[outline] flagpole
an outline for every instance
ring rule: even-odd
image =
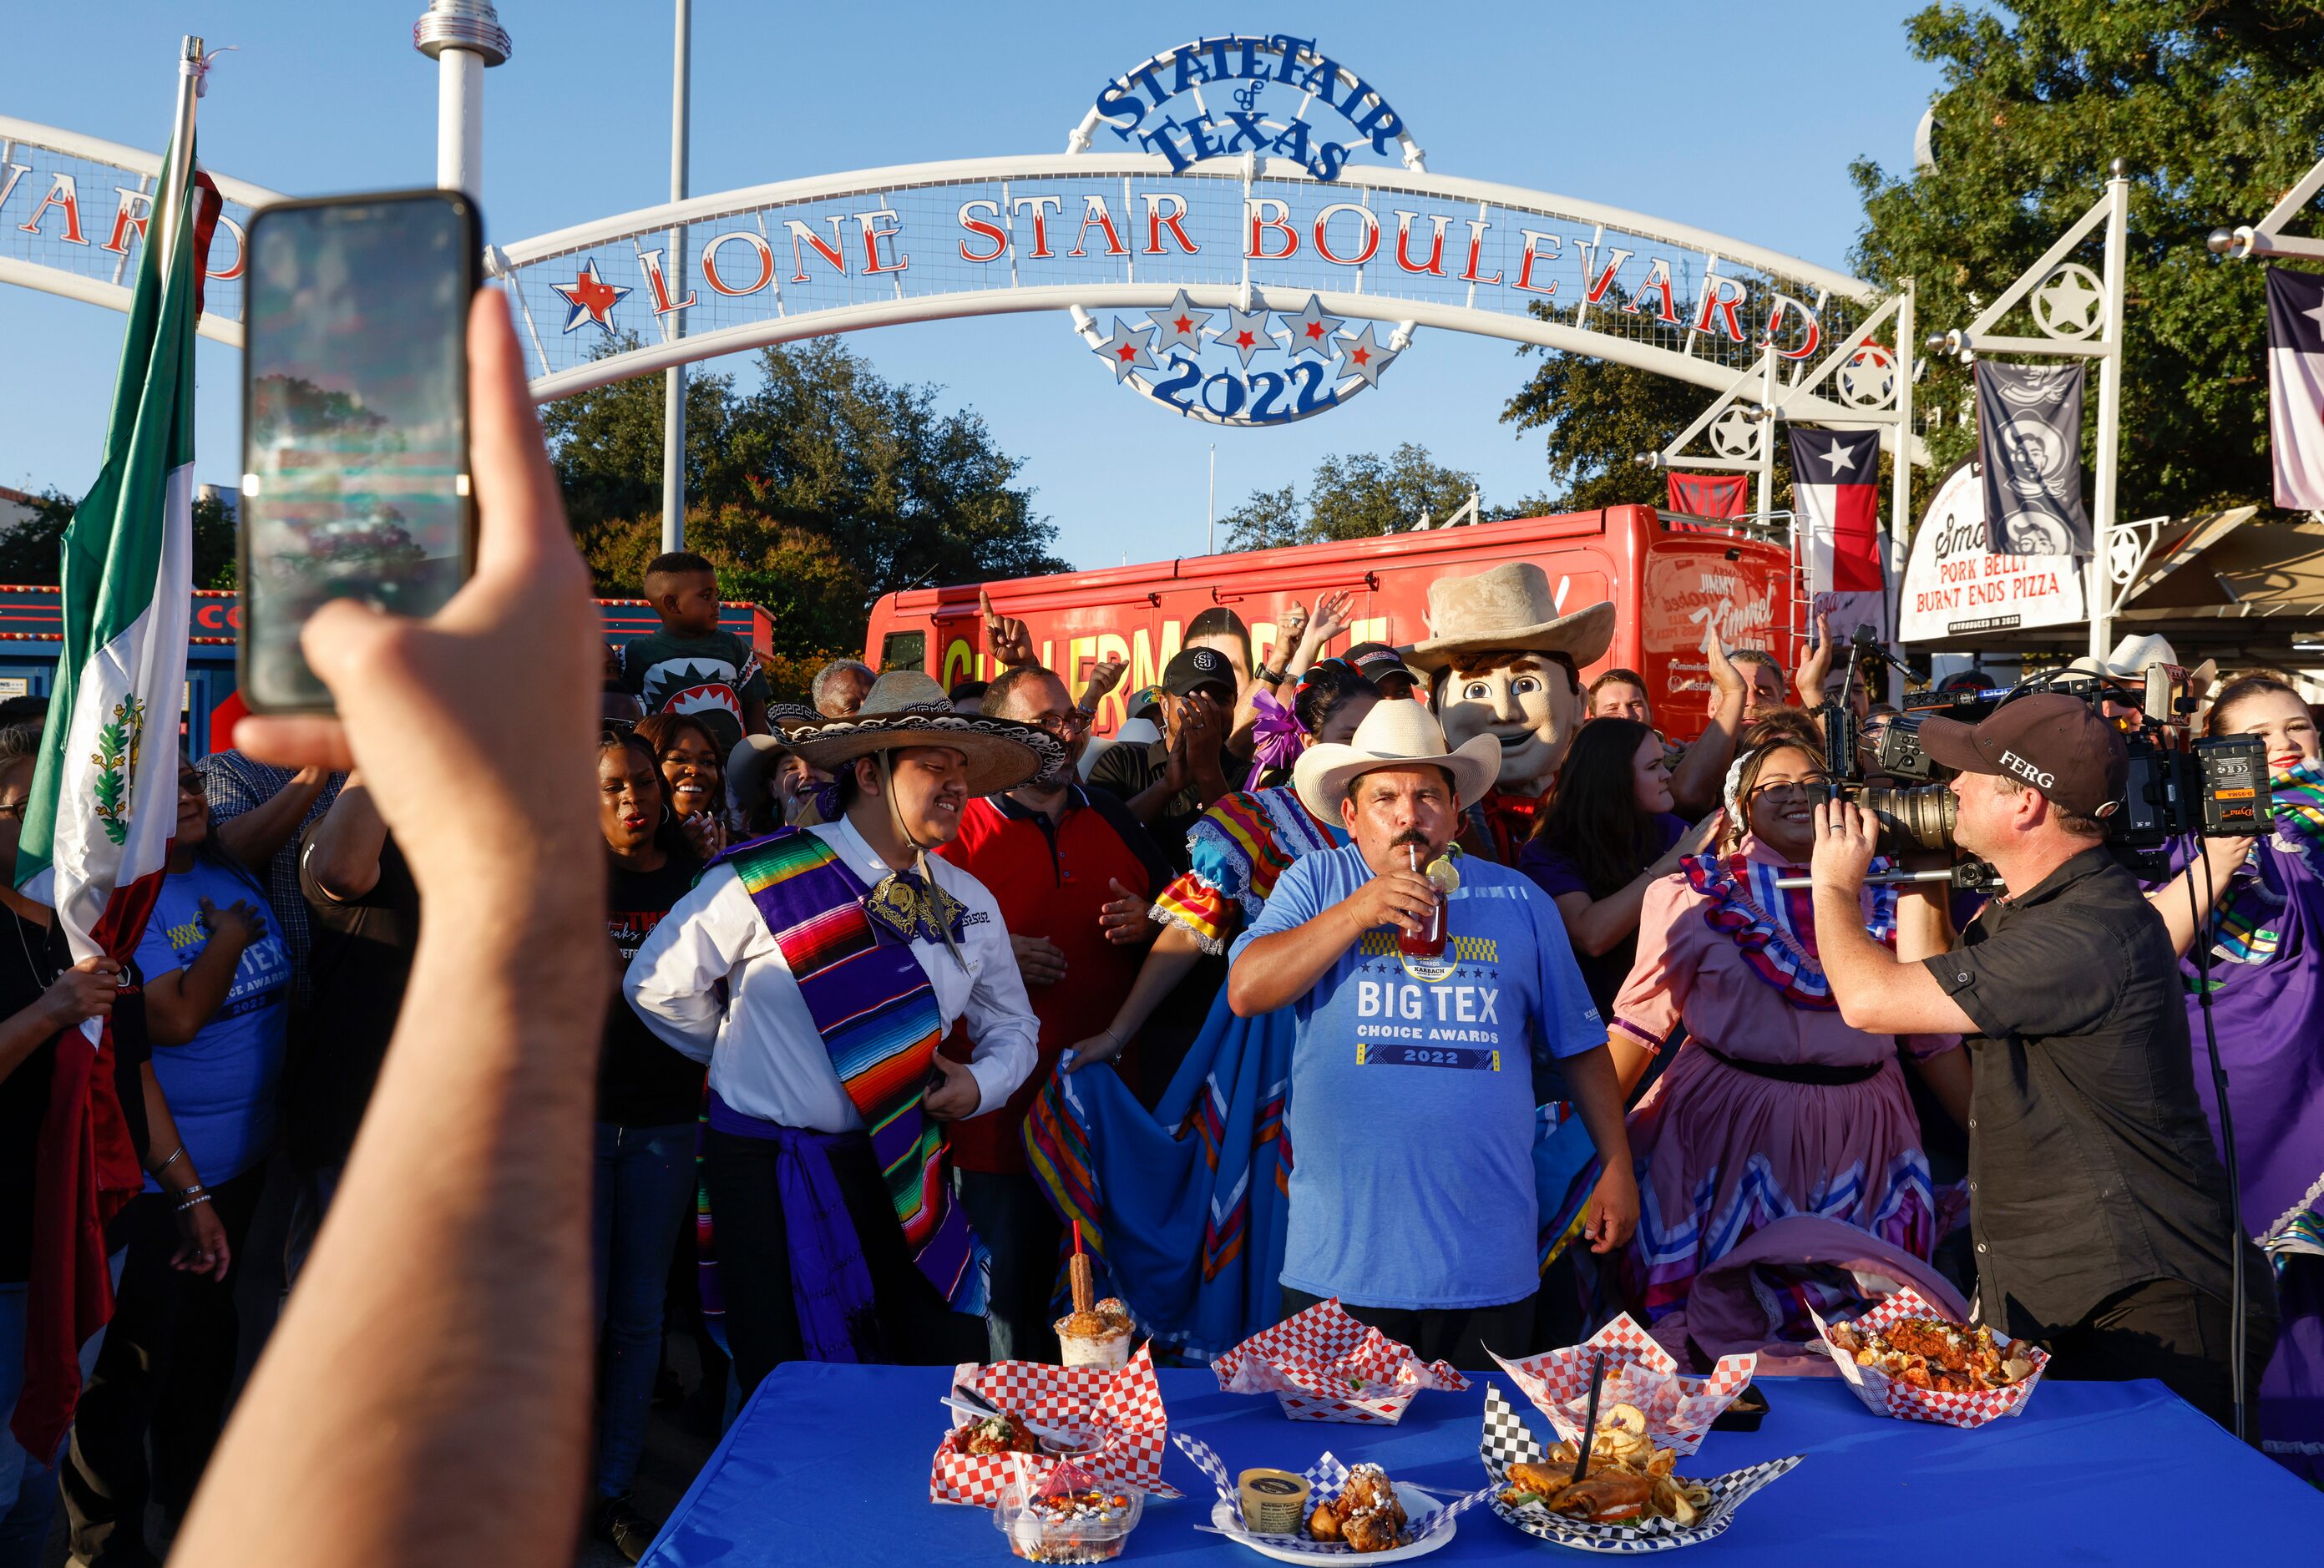
[[[185,220],[198,88],[203,69],[203,38],[188,34],[182,37],[172,134],[161,191],[159,229],[160,272],[165,297]]]
[[[2124,161],[2116,158],[2110,165],[2102,276],[2105,354],[2100,360],[2092,527],[2094,550],[2089,590],[2089,656],[2102,664],[2111,652],[2116,586],[2112,571],[2113,538],[2116,504],[2120,406],[2124,354],[2123,335],[2128,181]]]

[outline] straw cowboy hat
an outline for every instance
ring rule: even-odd
[[[2066,667],[2069,673],[2098,677],[2109,676],[2134,680],[2143,676],[2148,668],[2158,664],[2177,666],[2180,660],[2169,641],[2156,634],[2127,634],[2121,639],[2103,665],[2087,654],[2078,658]]]
[[[1520,560],[1500,564],[1475,575],[1438,577],[1429,585],[1428,636],[1404,651],[1406,663],[1433,676],[1462,654],[1506,650],[1565,653],[1579,669],[1604,656],[1613,635],[1617,613],[1611,602],[1602,602],[1561,615],[1548,576],[1537,564]]]
[[[1492,785],[1500,769],[1501,744],[1491,733],[1476,736],[1456,750],[1448,750],[1442,725],[1419,702],[1379,702],[1363,719],[1348,742],[1311,744],[1299,757],[1293,769],[1295,790],[1305,806],[1325,822],[1336,822],[1351,782],[1364,772],[1431,763],[1444,768],[1452,778],[1457,805],[1475,801]]]
[[[790,748],[815,768],[833,774],[859,759],[880,752],[918,746],[946,747],[962,752],[967,760],[967,789],[972,795],[991,795],[1022,784],[1052,765],[1063,766],[1063,748],[1039,727],[1007,720],[958,715],[944,687],[920,670],[898,670],[881,674],[854,715],[788,735]]]

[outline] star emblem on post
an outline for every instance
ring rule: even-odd
[[[1182,348],[1198,356],[1203,349],[1203,330],[1216,313],[1192,309],[1186,291],[1181,289],[1167,309],[1150,314],[1147,320],[1158,335],[1155,346],[1162,353]]]
[[[2066,263],[2036,291],[2036,315],[2040,324],[2053,336],[2077,337],[2088,336],[2097,326],[2090,313],[2105,300],[2102,291],[2093,286],[2087,270],[2077,263]]]
[[[1095,347],[1094,351],[1107,359],[1116,376],[1118,385],[1135,368],[1158,369],[1158,364],[1150,349],[1157,329],[1152,325],[1136,332],[1129,328],[1119,316],[1113,318],[1113,333],[1110,338]]]
[[[1852,470],[1856,457],[1855,453],[1835,438],[1827,452],[1819,456],[1831,470],[1835,478],[1842,470]]]
[[[1335,382],[1352,376],[1360,378],[1367,386],[1378,386],[1379,374],[1397,355],[1397,351],[1380,345],[1375,337],[1375,324],[1367,323],[1361,333],[1352,338],[1341,338],[1337,344],[1339,357],[1334,375]]]
[[[1247,368],[1255,354],[1281,346],[1268,331],[1268,312],[1265,310],[1246,313],[1230,307],[1225,313],[1228,324],[1225,327],[1213,330],[1211,335],[1215,340],[1239,355],[1242,365]]]
[[[552,291],[565,300],[570,309],[561,332],[568,334],[587,320],[612,336],[611,309],[633,290],[607,283],[599,274],[594,258],[586,263],[572,285],[551,285]]]
[[[1286,318],[1292,333],[1292,352],[1295,358],[1299,355],[1313,352],[1328,362],[1333,357],[1337,346],[1334,339],[1344,320],[1324,315],[1316,296],[1311,295],[1305,308],[1296,316]]]

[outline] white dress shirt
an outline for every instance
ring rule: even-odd
[[[795,978],[761,913],[731,866],[715,867],[655,927],[632,960],[622,983],[628,1001],[653,1032],[683,1055],[709,1064],[709,1086],[734,1111],[787,1127],[831,1133],[862,1130],[863,1122],[845,1092]],[[982,882],[949,862],[931,855],[927,862],[938,883],[968,910],[960,949],[965,971],[941,942],[915,938],[910,949],[931,983],[945,1032],[964,1015],[974,1048],[968,1067],[982,1092],[977,1115],[1001,1108],[1038,1064],[1036,1022],[996,900]],[[868,884],[876,886],[892,870],[844,819],[807,828]],[[723,978],[730,999],[723,1010],[712,988]]]

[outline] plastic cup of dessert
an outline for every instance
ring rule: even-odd
[[[1065,1325],[1069,1320],[1060,1319],[1057,1325],[1062,1365],[1068,1367],[1087,1366],[1120,1368],[1127,1365],[1131,1354],[1132,1331],[1127,1327],[1095,1335],[1068,1333]]]
[[[1100,1482],[1093,1486],[1103,1500],[1098,1507],[1063,1508],[1029,1497],[1025,1484],[1014,1480],[1002,1484],[993,1511],[994,1524],[1008,1541],[1013,1555],[1029,1562],[1055,1564],[1084,1564],[1108,1562],[1120,1555],[1142,1515],[1144,1493]]]

